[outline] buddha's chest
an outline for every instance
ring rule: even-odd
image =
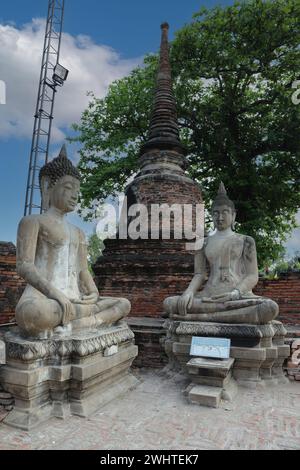
[[[65,262],[68,260],[70,261],[77,256],[79,241],[78,233],[75,227],[65,222],[50,221],[41,224],[38,240],[38,245],[39,251],[46,253],[54,260],[59,258]]]
[[[242,256],[244,242],[242,237],[237,235],[233,235],[228,238],[222,238],[212,237],[209,239],[205,248],[205,254],[211,266],[233,266],[238,263]]]

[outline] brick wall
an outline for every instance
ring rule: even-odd
[[[131,317],[140,317],[161,318],[163,300],[168,296],[181,294],[186,288],[193,274],[193,254],[187,252],[183,253],[175,240],[172,247],[168,244],[158,240],[143,240],[129,241],[107,240],[106,244],[108,255],[104,254],[98,261],[95,267],[96,279],[100,292],[103,295],[127,297],[132,303]],[[279,320],[288,325],[300,326],[300,273],[291,273],[276,280],[270,280],[260,279],[258,284],[254,291],[257,295],[261,295],[272,299],[279,304],[280,312]]]
[[[98,264],[98,273],[97,280],[101,293],[107,295],[128,297],[132,303],[132,309],[131,316],[142,317],[159,318],[162,310],[162,303],[165,296],[180,294],[184,289],[192,276],[191,255],[187,254],[185,260],[178,256],[179,249],[174,247],[174,252],[164,256],[165,248],[160,240],[152,243],[147,242],[148,253],[144,251],[145,243],[140,242],[144,248],[136,251],[137,245],[132,251],[127,248],[115,254],[116,259],[106,259],[110,269],[106,266],[105,284],[102,276],[101,263]],[[277,280],[260,280],[255,290],[256,294],[271,298],[279,304],[280,310],[279,320],[288,325],[300,326],[300,273],[290,273]],[[15,308],[25,286],[24,282],[16,273],[16,252],[15,247],[12,243],[0,242],[0,324],[7,323],[13,321]],[[148,254],[149,258],[146,277],[143,267]],[[128,251],[131,252],[132,260],[128,259]],[[110,241],[111,245],[117,241]],[[140,244],[136,240],[134,244]],[[156,250],[156,256],[152,255]],[[106,271],[110,271],[108,277]],[[139,250],[141,255],[136,254]]]
[[[254,291],[258,295],[262,295],[272,299],[278,303],[280,311],[278,319],[279,320],[288,325],[300,326],[300,273],[290,273],[282,276],[276,280],[268,280],[260,279],[258,284]]]
[[[12,243],[6,242],[0,242],[0,324],[9,323],[14,321],[14,314],[16,305],[23,291],[25,284],[23,280],[16,274],[16,248]]]
[[[180,240],[173,240],[173,244],[167,240],[106,240],[103,256],[98,259],[94,269],[96,276],[96,281],[101,295],[117,297],[125,297],[130,300],[132,307],[130,316],[139,317],[161,318],[163,301],[168,296],[181,294],[191,280],[193,273],[193,255],[184,249],[184,243]]]

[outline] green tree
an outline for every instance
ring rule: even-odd
[[[88,263],[90,271],[93,273],[92,268],[93,265],[101,255],[104,248],[104,244],[102,240],[98,237],[96,233],[93,234],[88,237]]]
[[[250,234],[256,239],[260,266],[270,263],[282,255],[284,241],[295,226],[295,215],[300,205],[300,145],[299,140],[300,106],[292,103],[293,82],[299,78],[300,64],[300,0],[250,0],[225,8],[203,9],[194,15],[192,22],[178,31],[171,46],[171,63],[182,139],[188,148],[189,174],[201,184],[205,201],[209,204],[216,192],[219,182],[223,180],[231,198],[236,202],[240,232]],[[80,167],[83,176],[82,205],[92,211],[93,202],[123,189],[128,177],[137,170],[140,144],[146,139],[154,88],[157,56],[147,56],[143,67],[136,68],[129,76],[112,83],[105,99],[98,99],[92,95],[88,109],[84,111],[81,122],[73,127],[79,132],[77,139],[82,143]]]

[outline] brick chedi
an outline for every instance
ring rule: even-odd
[[[13,243],[0,241],[0,325],[10,323],[14,323],[15,319],[15,307],[25,288],[25,282],[18,275],[16,271],[16,249]]]
[[[129,238],[123,239],[119,236],[115,239],[106,239],[105,250],[94,266],[97,284],[101,295],[117,296],[121,295],[131,300],[132,308],[129,321],[134,332],[139,349],[139,356],[136,361],[137,365],[158,367],[164,364],[165,356],[159,342],[162,333],[163,313],[162,303],[165,297],[181,293],[193,275],[193,253],[186,251],[186,239],[174,239],[174,226],[171,219],[171,237],[165,240],[160,226],[156,240],[151,235],[133,240]],[[179,204],[189,204],[193,209],[193,222],[195,218],[195,207],[202,202],[201,191],[197,183],[186,175],[186,150],[180,141],[176,110],[176,104],[172,90],[171,68],[169,60],[168,23],[161,25],[162,35],[156,88],[148,138],[147,142],[142,147],[140,153],[140,170],[133,180],[127,187],[125,193],[127,197],[127,209],[123,207],[123,214],[134,204],[144,204],[150,210],[152,204],[166,205]],[[149,216],[149,231],[151,226],[150,214]]]

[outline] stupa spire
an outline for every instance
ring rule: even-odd
[[[169,51],[168,34],[169,26],[166,22],[161,25],[161,37],[160,56],[157,77],[155,94],[147,142],[142,146],[141,155],[151,149],[166,150],[176,150],[185,153],[184,147],[180,142],[176,108],[176,104],[172,89],[172,84],[171,69],[169,57]]]

